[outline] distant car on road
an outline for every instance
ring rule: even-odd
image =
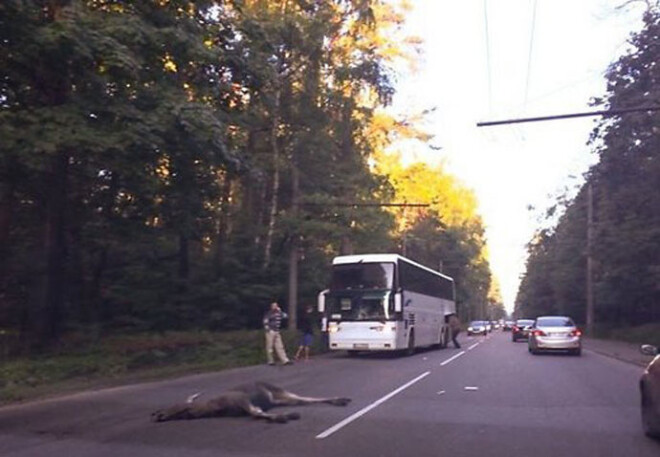
[[[528,340],[530,330],[534,323],[534,319],[518,319],[512,327],[512,341],[515,342],[519,340]]]
[[[648,437],[660,438],[660,357],[658,347],[650,345],[644,345],[640,348],[643,354],[650,355],[655,357],[646,368],[640,380],[642,423],[644,432]]]
[[[471,336],[476,334],[480,334],[485,336],[488,332],[486,322],[484,321],[472,321],[468,327],[467,330],[468,336]]]
[[[503,331],[511,331],[516,322],[512,321],[505,321],[503,325]]]
[[[542,351],[555,350],[567,351],[574,355],[581,355],[581,339],[582,333],[577,327],[570,317],[562,316],[543,316],[537,318],[530,332],[528,343],[528,350],[533,354],[537,354]]]

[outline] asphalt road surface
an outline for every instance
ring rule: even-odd
[[[582,356],[528,354],[526,343],[511,343],[510,334],[497,331],[488,337],[462,338],[463,348],[422,351],[411,357],[376,355],[351,357],[339,353],[286,367],[260,366],[86,393],[0,409],[0,457],[33,456],[159,456],[294,456],[319,457],[380,456],[559,456],[660,456],[660,443],[644,436],[641,430],[638,385],[642,368],[583,350]],[[194,392],[203,391],[200,401],[237,384],[253,380],[266,380],[299,394],[319,396],[350,396],[354,401],[347,407],[320,405],[292,408],[301,413],[302,419],[284,424],[273,424],[248,418],[219,418],[157,423],[148,421],[151,411],[181,401]]]

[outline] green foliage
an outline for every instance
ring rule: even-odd
[[[379,208],[357,209],[335,203],[391,201],[396,193],[390,178],[371,169],[369,160],[392,140],[379,126],[379,112],[393,96],[391,64],[406,55],[396,35],[404,18],[396,5],[372,0],[306,2],[287,0],[120,2],[105,0],[10,0],[0,4],[0,136],[4,141],[0,162],[0,329],[18,337],[6,340],[4,354],[45,351],[71,333],[82,333],[93,340],[119,332],[162,332],[190,329],[222,331],[259,327],[264,310],[273,299],[283,302],[292,294],[308,305],[326,284],[330,258],[350,248],[362,252],[395,251],[401,239],[395,232],[398,217]],[[475,201],[469,193],[434,187],[439,207],[467,215],[460,224],[452,222],[434,249],[450,252],[456,242],[468,246],[453,255],[462,299],[481,301],[489,287],[482,228],[473,215]],[[142,354],[128,365],[153,364],[170,356],[160,349]],[[300,288],[287,291],[288,275],[297,262]],[[415,131],[414,127],[398,123],[400,131]]]
[[[587,207],[586,186],[591,185],[594,193],[592,250],[595,317],[597,323],[607,326],[637,326],[660,321],[660,257],[660,201],[658,190],[660,179],[660,158],[657,126],[660,116],[657,112],[644,112],[602,120],[592,134],[592,144],[601,160],[588,172],[586,185],[567,206],[554,231],[540,234],[530,245],[526,272],[521,284],[516,305],[518,315],[532,316],[543,313],[567,313],[582,323],[585,319],[586,283]],[[660,56],[657,37],[660,32],[660,14],[654,7],[645,14],[645,27],[632,37],[630,52],[611,65],[607,75],[608,95],[594,103],[602,109],[652,105],[660,93],[660,71],[656,64]]]

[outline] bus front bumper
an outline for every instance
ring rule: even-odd
[[[397,343],[396,323],[389,323],[384,325],[369,323],[341,323],[339,326],[329,333],[329,349],[334,350],[365,351],[391,351],[399,349]]]

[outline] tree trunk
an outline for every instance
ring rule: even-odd
[[[273,161],[273,177],[271,191],[271,199],[269,217],[264,250],[264,254],[262,268],[265,269],[270,265],[272,252],[272,246],[278,209],[278,199],[280,180],[280,157],[278,139],[278,131],[280,123],[280,98],[281,92],[278,87],[275,94],[275,105],[273,111],[270,138]]]
[[[187,234],[185,228],[179,232],[179,241],[178,264],[178,274],[181,279],[187,280],[189,276],[189,239]]]
[[[61,332],[61,325],[60,321],[64,304],[64,292],[66,288],[66,257],[65,234],[67,203],[68,162],[70,157],[64,153],[59,153],[53,160],[52,166],[47,180],[45,240],[45,251],[47,258],[45,283],[42,310],[39,316],[34,316],[40,322],[39,329],[39,345],[56,342]]]
[[[289,328],[293,329],[297,328],[298,286],[298,272],[299,250],[299,231],[296,227],[291,235],[290,251],[289,256],[288,289],[288,300]],[[294,219],[297,218],[299,210],[299,197],[300,193],[299,176],[299,172],[293,156],[292,161],[292,212]]]
[[[15,203],[14,188],[14,183],[11,176],[7,176],[6,181],[0,183],[0,277],[5,278],[8,271],[8,264],[11,229]],[[9,175],[12,170],[8,170]]]
[[[228,215],[230,204],[230,199],[232,184],[230,177],[226,174],[225,174],[221,192],[221,198],[218,219],[218,226],[216,235],[215,266],[216,275],[221,276],[224,262],[226,238],[227,238],[228,220]]]

